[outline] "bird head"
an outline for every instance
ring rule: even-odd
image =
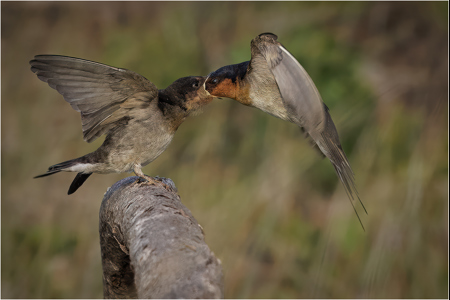
[[[178,79],[165,89],[165,93],[170,95],[170,101],[184,110],[187,114],[198,111],[204,106],[208,104],[213,100],[213,96],[210,95],[203,87],[206,78],[199,76],[191,76]]]
[[[214,97],[225,97],[233,99],[238,100],[239,93],[240,83],[246,74],[249,61],[238,64],[225,66],[213,72],[208,75],[205,81],[204,88],[209,93]]]

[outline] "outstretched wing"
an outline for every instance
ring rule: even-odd
[[[37,75],[39,79],[49,84],[49,86],[57,90],[72,107],[81,114],[83,137],[85,141],[91,142],[103,134],[107,134],[116,127],[126,123],[130,118],[130,110],[144,108],[159,94],[156,86],[144,77],[129,70],[117,68],[95,62],[77,58],[55,55],[38,55],[30,61],[31,71]]]
[[[264,33],[252,40],[252,58],[259,53],[264,57],[277,83],[282,99],[284,105],[288,112],[290,119],[298,125],[303,128],[306,133],[318,147],[323,154],[330,160],[344,187],[350,199],[358,198],[362,206],[367,213],[363,204],[359,198],[354,181],[354,175],[347,158],[341,146],[336,128],[328,111],[328,107],[324,104],[318,91],[314,83],[303,67],[300,64],[287,50],[282,44],[277,41],[277,36],[270,33]],[[351,203],[361,224],[362,223],[352,201]]]

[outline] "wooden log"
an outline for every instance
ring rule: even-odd
[[[169,186],[169,190],[160,185],[151,185],[137,177],[128,177],[114,184],[106,193],[101,205],[99,226],[103,273],[104,298],[223,298],[223,276],[220,262],[209,249],[205,242],[203,230],[191,213],[182,203],[173,182],[169,179],[156,178]]]

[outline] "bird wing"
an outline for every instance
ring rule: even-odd
[[[315,135],[323,131],[325,124],[325,113],[321,97],[314,83],[306,71],[294,57],[277,41],[277,37],[272,34],[263,34],[252,40],[252,60],[255,53],[260,53],[265,59],[271,71],[274,76],[282,98],[283,103],[293,121],[300,126],[304,128],[309,135]]]
[[[157,97],[158,93],[156,86],[144,77],[134,72],[83,59],[56,55],[38,55],[30,61],[31,71],[37,75],[39,79],[47,83],[52,88],[57,90],[72,107],[81,114],[83,137],[85,141],[91,142],[103,134],[107,134],[113,129],[128,122],[131,110],[148,107],[151,101]]]

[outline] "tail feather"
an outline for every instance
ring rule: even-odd
[[[69,195],[73,194],[87,179],[92,173],[78,173],[74,179],[70,187],[69,186],[68,195]]]
[[[53,171],[48,170],[46,173],[39,175],[38,175],[32,178],[38,178],[45,177],[59,172],[62,170],[51,170]]]
[[[73,166],[83,162],[86,160],[86,157],[82,157],[75,159],[66,161],[58,164],[53,165],[49,167],[46,173],[33,177],[35,178],[39,178],[48,176],[65,170]],[[73,194],[87,179],[92,173],[85,173],[80,172],[76,176],[71,185],[68,191],[68,195]]]
[[[48,176],[62,171],[65,169],[75,165],[79,162],[79,159],[78,158],[76,159],[65,161],[61,163],[53,165],[49,167],[46,173],[32,177],[35,178],[39,178]]]
[[[353,176],[349,176],[349,170],[351,173],[351,168],[346,170],[342,170],[339,166],[333,163],[333,166],[340,180],[343,185],[350,202],[355,213],[364,231],[365,231],[365,229],[358,213],[353,203],[354,199],[354,195],[357,197],[367,215],[367,211],[359,196],[355,186]]]
[[[354,180],[354,174],[347,158],[341,146],[336,128],[328,111],[328,107],[324,104],[326,124],[324,130],[315,141],[323,153],[331,162],[347,194],[349,199],[363,230],[365,230],[359,215],[353,203],[356,197],[367,215],[367,211],[359,196]]]

